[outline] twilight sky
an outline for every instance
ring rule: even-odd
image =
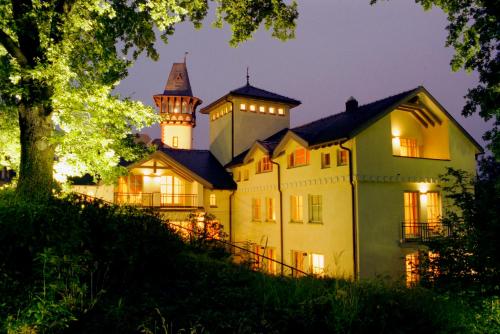
[[[210,27],[214,16],[209,16],[201,30],[195,30],[190,22],[178,25],[168,44],[156,43],[161,58],[157,63],[142,56],[129,72],[129,76],[119,84],[115,92],[154,106],[152,96],[163,91],[172,63],[182,61],[185,51],[189,52],[187,63],[193,94],[205,101],[197,110],[228,92],[245,84],[246,66],[250,67],[250,83],[255,86],[302,101],[302,105],[292,110],[291,126],[297,126],[344,110],[345,102],[351,95],[364,104],[422,85],[484,146],[481,136],[488,127],[479,117],[463,118],[460,114],[467,89],[477,85],[477,75],[451,71],[449,64],[454,49],[444,47],[447,34],[445,28],[447,23],[445,14],[437,9],[425,12],[411,0],[394,0],[370,6],[368,0],[299,0],[299,16],[295,39],[285,42],[271,38],[270,33],[262,29],[257,32],[252,40],[232,49],[228,44],[230,33],[228,27],[217,29]],[[197,113],[197,127],[194,131],[194,148],[208,149],[208,116]],[[143,130],[153,138],[160,138],[159,125]]]

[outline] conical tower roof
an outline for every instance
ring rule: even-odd
[[[193,96],[190,84],[186,63],[174,63],[171,70],[166,84],[163,95],[178,96]]]

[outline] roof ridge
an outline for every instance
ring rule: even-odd
[[[344,111],[318,119],[308,123],[306,123],[290,129],[291,131],[298,129],[329,119],[331,119],[342,116],[343,115],[347,112],[345,109]],[[400,95],[404,95],[416,90],[417,90],[423,87],[421,86],[417,86],[417,87],[412,89],[395,94],[388,96],[384,98],[367,103],[359,106],[358,109],[372,105],[379,102],[393,98],[396,96]]]

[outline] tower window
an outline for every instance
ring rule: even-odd
[[[265,113],[265,107],[263,106],[259,106],[259,112],[264,113]]]
[[[172,147],[173,147],[177,148],[178,146],[178,136],[173,136],[172,141]]]
[[[246,108],[246,104],[242,104],[244,103],[240,104],[240,110],[242,111],[246,111],[247,109]]]
[[[250,105],[250,110],[251,112],[255,112],[256,110],[256,106],[254,105]]]

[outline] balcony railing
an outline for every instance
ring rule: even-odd
[[[433,238],[446,236],[450,236],[450,227],[439,222],[431,222],[427,223],[417,222],[402,222],[401,227],[401,243],[416,242],[427,242]]]
[[[145,207],[176,208],[193,208],[198,207],[198,196],[195,194],[175,194],[153,193],[118,193],[114,193],[114,203],[119,204],[124,204]]]

